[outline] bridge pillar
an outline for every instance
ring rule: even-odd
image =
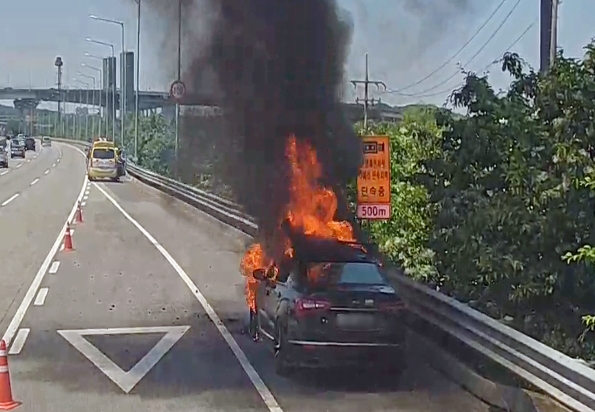
[[[36,120],[36,109],[39,103],[39,100],[33,99],[15,99],[13,102],[14,107],[18,110],[20,115],[21,121],[23,121],[25,126],[25,132],[32,136],[36,135],[36,126],[35,128]]]

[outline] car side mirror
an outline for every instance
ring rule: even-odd
[[[252,274],[255,279],[260,280],[265,280],[266,276],[265,275],[265,270],[263,269],[255,269]]]

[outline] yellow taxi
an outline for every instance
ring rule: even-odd
[[[88,161],[87,172],[89,180],[106,179],[110,179],[117,182],[119,178],[117,163],[116,147],[113,142],[100,140],[95,142],[94,142],[88,154]]]

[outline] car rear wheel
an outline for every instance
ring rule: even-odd
[[[276,330],[275,363],[275,370],[278,375],[283,376],[288,376],[292,373],[294,368],[290,365],[287,351],[288,345],[285,331],[286,331],[284,327],[280,325],[277,325]]]

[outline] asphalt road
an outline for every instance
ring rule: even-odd
[[[71,150],[63,152],[61,146],[57,145],[42,148],[38,145],[36,153],[28,152],[26,160],[16,159],[9,159],[9,169],[0,169],[0,331],[5,331],[62,226],[82,185],[84,161],[79,160],[80,156]]]
[[[246,313],[242,279],[238,272],[238,262],[248,239],[243,235],[192,208],[137,182],[87,184],[83,222],[76,225],[73,235],[74,251],[57,251],[44,271],[35,297],[17,328],[10,349],[10,365],[15,398],[23,402],[22,411],[61,411],[68,410],[103,411],[273,411],[277,412],[328,411],[354,412],[363,410],[386,411],[489,411],[488,407],[413,357],[400,382],[390,376],[362,375],[347,372],[326,374],[303,373],[291,379],[278,377],[273,370],[272,353],[265,343],[255,343],[242,333]],[[64,159],[69,158],[73,173],[80,169],[74,149],[62,147]]]

